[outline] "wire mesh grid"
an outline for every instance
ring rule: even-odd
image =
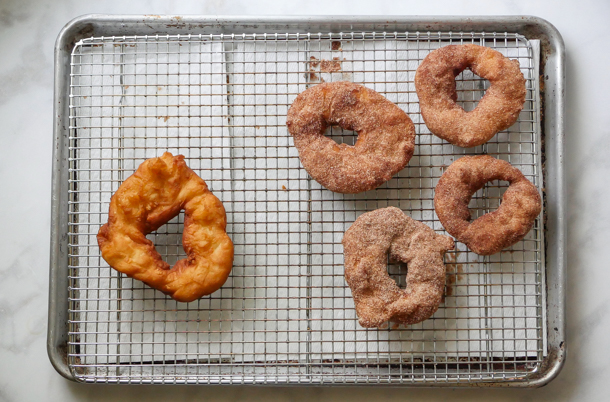
[[[68,363],[76,379],[89,382],[168,383],[447,383],[524,380],[539,370],[545,351],[543,226],[540,217],[524,240],[494,256],[477,256],[460,243],[446,255],[447,283],[443,304],[433,317],[417,325],[401,326],[389,323],[376,330],[359,327],[351,294],[343,278],[342,234],[361,213],[393,205],[444,234],[433,208],[433,189],[444,169],[461,155],[485,153],[509,161],[541,190],[542,184],[536,51],[528,39],[511,33],[406,33],[351,32],[343,33],[124,36],[89,38],[77,43],[71,55],[69,166],[69,320]],[[123,181],[146,159],[166,152],[185,155],[187,164],[198,173],[226,206],[229,233],[235,245],[235,264],[227,283],[217,292],[190,303],[180,303],[111,269],[100,256],[95,236],[106,220],[110,197]],[[406,168],[378,189],[352,196],[330,192],[311,179],[302,167],[285,124],[288,107],[299,93],[320,81],[356,81],[379,92],[403,109],[413,119],[417,131],[415,154]],[[527,100],[518,122],[483,145],[469,149],[457,148],[430,134],[420,115],[413,80],[418,65],[430,51],[447,44],[473,43],[488,46],[519,61],[527,83]],[[148,236],[170,265],[185,255],[181,246],[182,214]],[[466,110],[473,110],[489,83],[466,70],[457,77],[458,101]],[[476,193],[470,205],[474,218],[498,207],[506,182],[492,182]],[[356,134],[333,127],[326,133],[338,142],[354,144]],[[400,286],[405,286],[406,265],[388,265],[388,271]]]

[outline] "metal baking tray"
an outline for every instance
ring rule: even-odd
[[[564,48],[560,34],[549,22],[530,16],[478,17],[239,17],[86,15],[70,22],[58,36],[55,52],[55,105],[48,348],[51,363],[64,377],[81,382],[201,384],[378,384],[425,386],[542,386],[555,377],[565,361],[565,192],[563,168]],[[446,256],[447,278],[446,296],[437,314],[423,323],[405,327],[389,324],[379,329],[365,329],[358,326],[352,299],[343,277],[342,235],[359,214],[391,204],[444,233],[433,210],[433,189],[444,168],[461,155],[483,153],[507,160],[519,168],[543,193],[544,210],[525,240],[497,255],[481,258],[461,244]],[[184,154],[188,163],[206,182],[227,208],[228,230],[235,244],[235,265],[228,281],[218,292],[191,303],[179,303],[113,270],[101,259],[94,237],[107,215],[110,196],[143,160],[167,151]],[[302,168],[285,125],[286,112],[297,94],[317,82],[347,79],[373,88],[401,107],[413,119],[418,133],[414,157],[403,171],[378,189],[357,195],[334,194],[318,185]],[[457,148],[430,134],[420,116],[413,80],[418,64],[432,49],[452,43],[475,43],[491,47],[520,62],[528,87],[526,105],[517,123],[480,147],[468,149]],[[182,256],[180,215],[150,237],[170,264]],[[467,109],[473,109],[488,83],[466,71],[457,77],[458,101]],[[476,194],[470,206],[477,216],[497,207],[505,184],[493,181]],[[339,142],[353,143],[355,134],[334,128],[327,133]],[[390,264],[389,273],[403,286],[407,267]]]

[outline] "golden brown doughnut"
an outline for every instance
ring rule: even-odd
[[[178,301],[189,302],[215,291],[224,284],[232,268],[233,256],[233,244],[226,232],[226,215],[222,202],[208,190],[206,183],[187,166],[182,155],[174,156],[166,151],[160,158],[148,159],[141,164],[135,173],[124,181],[111,199],[108,222],[99,231],[97,238],[103,258],[112,268],[165,293]],[[177,215],[181,210],[185,211],[183,238],[183,245],[187,258],[178,261],[171,269],[155,249],[154,244],[145,237]]]
[[[415,324],[428,318],[438,309],[444,290],[446,271],[443,259],[444,252],[454,247],[454,241],[449,237],[435,233],[430,227],[409,217],[396,207],[387,207],[363,214],[357,219],[345,233],[343,240],[345,263],[345,277],[353,296],[360,325],[364,327],[377,327],[388,320],[403,324]],[[387,258],[389,254],[391,260],[408,264],[407,283],[406,289],[400,289],[387,273]]]
[[[404,168],[413,154],[415,131],[412,121],[400,108],[376,92],[363,86],[349,82],[333,82],[320,84],[310,88],[299,94],[289,109],[287,117],[287,126],[293,138],[303,167],[319,183],[330,190],[341,193],[358,193],[376,188]],[[324,135],[326,128],[332,125],[338,125],[344,129],[357,131],[358,139],[354,146],[339,144]]]
[[[520,241],[529,232],[541,210],[541,199],[537,189],[520,171],[509,163],[486,155],[466,156],[454,161],[442,175],[435,189],[434,201],[436,214],[447,232],[466,245],[474,252],[481,255],[492,255]],[[501,204],[497,210],[486,214],[469,223],[471,217],[468,205],[473,194],[491,180],[502,180],[510,183],[502,198]]]
[[[450,45],[435,50],[428,54],[417,70],[415,77],[415,84],[423,119],[431,132],[455,145],[463,147],[471,147],[485,143],[498,132],[507,128],[515,123],[524,104],[526,95],[525,78],[520,70],[518,61],[509,59],[493,49],[471,44],[464,45]],[[491,85],[474,110],[467,112],[456,103],[457,97],[455,77],[467,67],[475,74],[490,81]]]

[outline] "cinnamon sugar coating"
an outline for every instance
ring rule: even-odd
[[[112,268],[165,293],[178,301],[189,302],[215,291],[225,283],[232,268],[234,252],[233,244],[226,232],[226,214],[222,202],[210,192],[205,182],[187,166],[182,155],[174,156],[166,151],[161,157],[148,159],[141,164],[133,175],[126,179],[111,198],[108,221],[98,232],[97,239],[103,258]],[[162,258],[146,235],[157,229],[178,214],[181,209],[185,211],[183,238],[182,243],[188,258],[180,260],[171,268]]]
[[[464,45],[450,45],[434,50],[426,57],[418,68],[414,79],[422,116],[427,126],[431,132],[455,145],[463,147],[471,147],[485,143],[498,132],[507,128],[515,123],[524,104],[526,95],[525,78],[520,70],[518,61],[509,59],[493,49],[471,44]],[[456,103],[457,97],[455,77],[467,67],[475,74],[490,81],[491,85],[474,110],[467,112]]]
[[[405,167],[413,154],[415,134],[414,126],[410,118],[397,106],[378,93],[361,85],[348,82],[333,82],[320,84],[310,88],[298,95],[287,113],[287,126],[294,140],[303,167],[319,183],[330,190],[341,193],[358,193],[376,188]],[[355,130],[358,134],[358,139],[354,146],[339,144],[324,135],[326,128],[335,124],[347,130]]]
[[[542,208],[541,198],[535,186],[516,168],[509,163],[486,155],[466,156],[453,162],[440,178],[435,190],[434,202],[436,214],[447,232],[468,246],[471,250],[480,255],[492,255],[520,241],[531,229]],[[491,180],[502,180],[510,183],[502,198],[501,204],[497,210],[486,214],[469,223],[471,215],[467,205],[474,193]]]
[[[409,217],[396,207],[389,207],[362,214],[345,233],[343,240],[345,263],[345,277],[353,296],[360,325],[364,327],[377,327],[387,320],[402,324],[414,324],[429,318],[439,307],[444,289],[446,272],[443,256],[446,251],[454,247],[454,242],[450,237],[438,234],[426,225]],[[387,259],[389,254],[390,260],[408,264],[407,283],[406,289],[400,289],[387,273]]]

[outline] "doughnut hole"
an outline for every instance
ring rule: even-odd
[[[160,227],[155,231],[147,235],[146,238],[152,241],[157,251],[161,256],[163,260],[173,267],[177,261],[186,257],[186,253],[183,248],[182,243],[184,215],[182,210],[179,215],[175,217],[165,224]]]
[[[500,205],[504,193],[509,186],[509,182],[505,181],[495,180],[486,183],[484,187],[475,192],[468,205],[471,215],[470,223],[471,222],[488,213],[497,210]]]
[[[354,131],[344,129],[338,126],[334,125],[327,128],[324,134],[330,138],[338,144],[345,144],[350,146],[354,146],[356,142],[358,137],[358,133]]]
[[[455,77],[457,95],[457,99],[456,103],[460,106],[467,112],[474,110],[485,93],[485,92],[491,85],[489,81],[478,76],[468,69],[466,69]]]
[[[406,263],[398,262],[391,260],[388,256],[388,261],[387,268],[388,274],[392,280],[394,280],[397,285],[400,289],[405,289],[407,285],[407,281],[406,276],[407,278],[408,267]]]

